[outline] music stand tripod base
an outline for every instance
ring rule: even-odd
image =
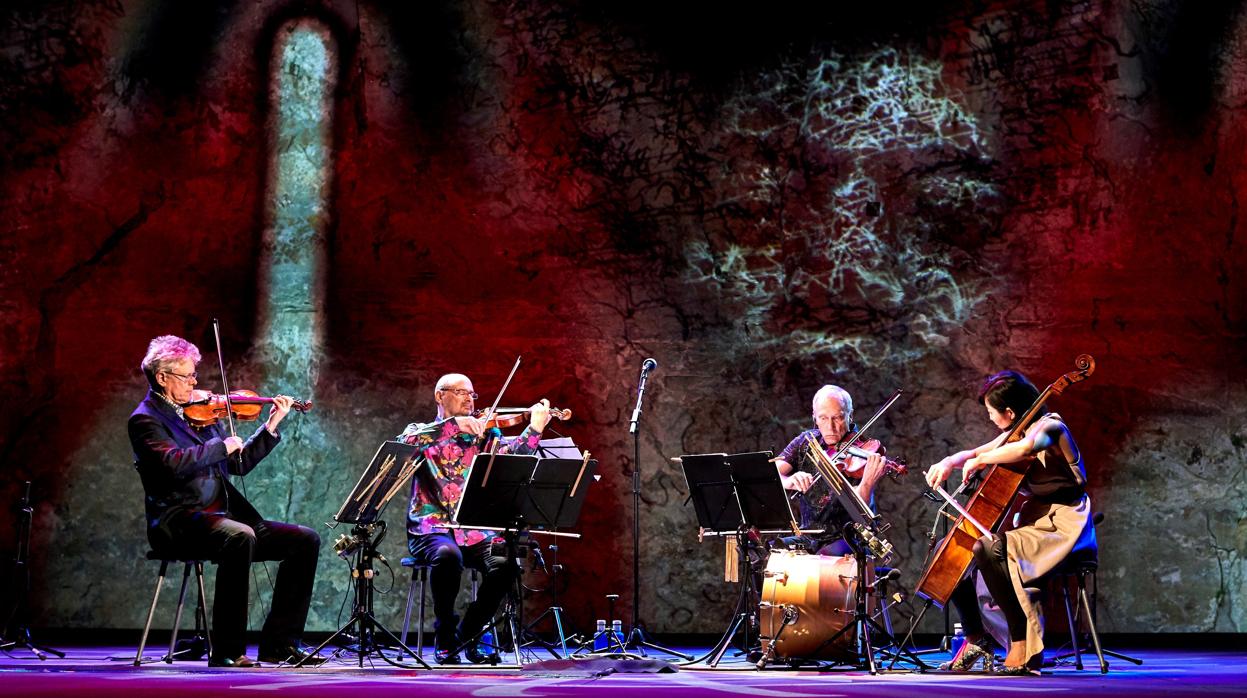
[[[335,546],[340,557],[353,556],[352,575],[354,584],[353,614],[339,629],[293,666],[301,668],[309,658],[314,657],[353,626],[357,629],[358,642],[357,653],[359,667],[363,669],[365,657],[376,654],[389,663],[393,663],[375,640],[378,631],[403,653],[398,656],[411,655],[425,670],[432,667],[375,618],[373,603],[375,570],[372,561],[378,556],[376,548],[384,537],[386,529],[385,521],[379,520],[380,512],[406,479],[412,475],[420,462],[416,446],[396,441],[387,441],[380,447],[334,518],[336,522],[354,524],[350,537],[343,536]],[[373,540],[373,532],[378,530],[381,535]]]

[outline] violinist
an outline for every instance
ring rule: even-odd
[[[1022,374],[1007,370],[988,377],[977,398],[985,407],[988,419],[1003,433],[986,444],[948,456],[929,468],[925,477],[932,488],[945,481],[953,470],[960,469],[965,480],[994,464],[1030,462],[1018,493],[1024,500],[1016,517],[1007,517],[1002,529],[980,538],[973,547],[974,562],[987,594],[1004,617],[1007,629],[1007,652],[1001,673],[1012,675],[1033,675],[1042,664],[1043,654],[1041,609],[1025,588],[1060,564],[1071,552],[1094,553],[1096,545],[1083,461],[1073,436],[1061,417],[1042,408],[1020,440],[1003,443],[1019,418],[1029,410],[1041,393]],[[985,625],[972,573],[956,586],[950,599],[960,615],[968,639],[948,668],[959,672],[973,669],[981,659],[987,666],[993,661],[993,646]]]
[[[520,570],[514,560],[491,554],[492,531],[446,528],[459,502],[473,457],[488,450],[481,436],[502,437],[474,413],[476,394],[468,376],[448,373],[438,380],[433,396],[437,410],[434,422],[409,424],[397,439],[419,446],[426,463],[413,479],[411,502],[408,514],[408,541],[411,554],[418,564],[431,566],[430,582],[435,619],[435,657],[440,664],[461,663],[457,651],[462,639],[474,636],[494,617],[509,587],[517,582]],[[548,401],[543,400],[529,408],[529,424],[519,436],[502,439],[497,454],[534,454],[550,416]],[[455,612],[455,605],[464,566],[480,571],[484,577],[475,601],[468,606],[461,623]],[[497,662],[497,657],[474,644],[464,652],[471,663]]]
[[[226,433],[218,423],[196,429],[186,422],[185,409],[197,380],[196,367],[202,356],[195,345],[177,336],[161,336],[152,340],[140,365],[150,388],[128,420],[128,432],[144,489],[148,539],[154,551],[169,557],[191,557],[218,562],[212,621],[213,651],[209,666],[246,668],[259,665],[246,655],[245,634],[247,623],[249,569],[252,561],[280,560],[270,612],[261,631],[258,662],[320,664],[320,658],[308,657],[300,643],[309,607],[321,541],[315,531],[304,526],[265,520],[230,482],[230,475],[245,476],[281,441],[279,427],[292,406],[292,397],[274,396],[267,419],[246,441]]]
[[[851,432],[853,405],[852,396],[845,389],[832,385],[824,385],[815,395],[812,401],[814,428],[796,436],[775,459],[784,488],[799,493],[800,524],[803,529],[823,528],[826,532],[817,536],[802,536],[783,538],[784,545],[801,547],[820,555],[848,555],[851,550],[840,534],[840,528],[849,519],[824,482],[816,488],[817,469],[810,460],[808,435],[812,436],[821,448],[830,455],[835,453],[839,444]],[[879,453],[871,453],[865,460],[864,467],[845,474],[851,481],[856,480],[855,487],[862,500],[872,506],[875,488],[885,472],[884,457]]]

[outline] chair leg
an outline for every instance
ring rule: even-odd
[[[1080,609],[1086,618],[1094,648],[1100,664],[1100,672],[1105,675],[1108,670],[1108,664],[1105,659],[1094,620],[1091,613],[1087,595],[1085,582],[1086,574],[1078,574],[1079,597]]]
[[[198,605],[197,612],[202,623],[208,659],[211,659],[213,650],[210,629],[210,625],[208,621],[206,596],[204,582],[204,569],[202,561],[196,561],[195,566],[198,589]]]
[[[1083,670],[1083,664],[1081,658],[1080,637],[1074,615],[1071,609],[1071,603],[1069,591],[1069,577],[1062,576],[1060,579],[1062,598],[1069,628],[1071,647],[1076,660],[1075,666],[1078,671]]]
[[[428,567],[420,569],[419,588],[418,594],[420,599],[419,604],[420,606],[419,619],[417,630],[417,656],[423,658],[424,629],[426,606],[426,585],[428,581],[430,571]]]
[[[407,640],[413,603],[413,596],[417,583],[418,568],[413,568],[406,600],[405,612],[400,641],[403,645],[407,645]]]
[[[189,577],[193,566],[193,562],[186,562],[184,566],[184,572],[180,588],[178,600],[173,625],[168,652],[164,658],[165,662],[171,664],[172,662],[183,613],[186,589],[189,582]]]
[[[161,565],[152,601],[146,621],[145,626],[133,664],[135,667],[140,666],[143,654],[148,637],[163,582],[165,578],[169,561],[161,561]]]

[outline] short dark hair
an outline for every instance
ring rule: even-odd
[[[1016,418],[1021,418],[1026,411],[1030,409],[1040,394],[1036,387],[1024,376],[1016,371],[1006,370],[992,375],[986,378],[978,395],[978,399],[981,404],[988,405],[1002,413],[1007,409],[1012,409]],[[1048,410],[1045,406],[1040,406],[1037,415],[1047,414]]]

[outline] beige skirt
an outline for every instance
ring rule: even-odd
[[[1096,545],[1090,498],[1085,496],[1075,505],[1054,504],[1032,500],[1023,505],[1011,522],[1015,526],[1004,532],[1007,540],[1008,566],[1014,589],[1027,620],[1026,651],[1028,659],[1039,661],[1044,648],[1043,635],[1042,590],[1034,587],[1034,583],[1050,572],[1072,552],[1094,549]],[[1007,648],[1009,644],[1007,625],[997,606],[992,602],[980,575],[976,575],[976,586],[983,611],[985,627],[1001,646]]]

